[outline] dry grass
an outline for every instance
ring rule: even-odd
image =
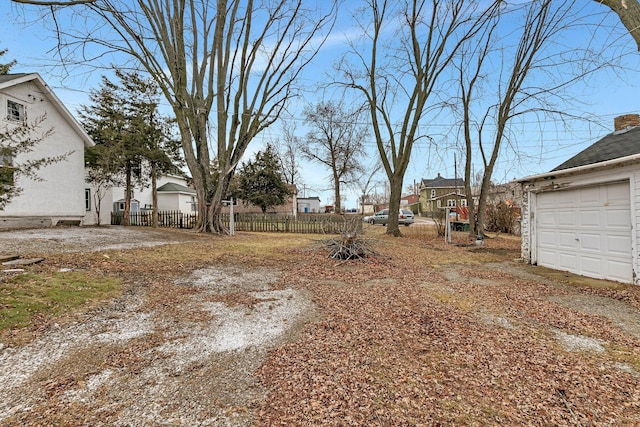
[[[184,242],[145,248],[50,256],[43,264],[32,267],[32,273],[51,278],[60,267],[72,268],[80,276],[117,278],[145,298],[139,310],[160,312],[170,318],[210,324],[211,314],[183,301],[198,297],[198,287],[179,286],[172,280],[201,268],[216,266],[278,272],[279,277],[268,286],[294,288],[312,296],[317,314],[293,340],[270,351],[268,359],[255,372],[269,396],[261,401],[245,402],[256,425],[614,425],[633,425],[640,410],[637,380],[640,340],[604,315],[594,315],[578,305],[564,308],[553,300],[577,297],[576,301],[594,294],[632,303],[639,301],[636,289],[555,272],[560,276],[547,276],[548,270],[512,262],[520,256],[520,240],[509,235],[491,235],[482,246],[468,245],[466,232],[456,236],[456,244],[448,245],[427,227],[403,228],[404,238],[387,237],[384,226],[365,227],[363,236],[379,256],[337,264],[320,244],[322,236],[241,232],[232,238],[176,232]],[[157,361],[137,359],[137,354],[165,338],[160,334],[131,342],[133,347],[92,350],[113,369],[131,370],[134,378],[139,368]],[[567,350],[553,337],[556,330],[573,337],[591,337],[607,343],[602,353]],[[240,287],[228,295],[202,298],[252,310],[256,304],[255,296]],[[50,384],[61,390],[82,388],[66,358],[59,370],[45,373],[59,377]],[[213,368],[246,369],[230,357],[228,364],[203,364],[203,372]],[[43,406],[24,416],[42,415],[44,420],[55,420]],[[95,402],[98,409],[112,403],[112,398]],[[58,415],[73,411],[61,401]],[[96,421],[105,414],[95,409]],[[185,385],[195,377],[184,376]],[[78,415],[88,408],[76,408]]]

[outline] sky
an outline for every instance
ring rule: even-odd
[[[563,95],[567,100],[567,110],[580,117],[597,117],[597,121],[568,120],[562,121],[547,117],[528,116],[511,127],[510,132],[512,143],[518,146],[520,156],[506,153],[498,163],[492,181],[499,183],[550,170],[612,131],[614,116],[631,113],[640,113],[640,53],[615,16],[596,2],[584,2],[585,22],[568,31],[562,40],[563,48],[576,49],[598,46],[607,46],[607,55],[619,57],[619,67],[605,69],[574,85]],[[82,104],[87,105],[89,91],[99,87],[100,73],[80,68],[62,69],[54,52],[56,40],[38,19],[38,8],[17,6],[6,0],[0,3],[2,30],[0,34],[0,49],[9,49],[3,59],[18,61],[12,72],[38,72],[74,115]],[[452,148],[459,139],[451,114],[442,113],[430,118],[423,128],[429,136],[416,144],[412,153],[412,159],[405,175],[404,189],[423,178],[435,178],[438,174],[452,178],[456,170],[459,177],[463,175],[462,165],[464,161],[461,150]],[[298,135],[304,139],[305,129],[302,111],[305,105],[317,102],[327,96],[327,91],[314,90],[315,84],[333,74],[332,64],[345,52],[347,40],[352,40],[358,33],[353,17],[355,1],[344,3],[334,31],[318,57],[303,77],[309,81],[309,89],[302,98],[292,104],[286,120],[297,125]],[[299,189],[299,196],[319,196],[322,204],[331,204],[333,200],[327,179],[329,171],[318,165],[305,162],[302,169],[303,184]],[[246,157],[250,157],[267,143],[280,138],[281,126],[276,124],[257,137],[248,150]],[[363,162],[372,166],[378,153],[373,138],[364,142],[369,156]],[[345,208],[357,208],[358,195],[356,190],[347,188]],[[385,177],[383,172],[379,177],[375,192],[383,193]],[[479,161],[473,169],[481,167]]]

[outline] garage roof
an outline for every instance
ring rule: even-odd
[[[197,192],[193,189],[176,183],[170,182],[169,182],[157,188],[158,193],[159,192],[180,192],[185,193],[194,194]]]
[[[640,126],[636,126],[611,133],[574,156],[555,168],[551,171],[557,171],[582,166],[588,165],[633,155],[640,154]]]

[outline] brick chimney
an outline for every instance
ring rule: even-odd
[[[614,131],[619,131],[627,128],[636,126],[640,125],[640,114],[628,114],[620,116],[614,118]]]

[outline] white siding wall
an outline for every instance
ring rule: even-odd
[[[23,189],[23,193],[16,198],[0,213],[0,217],[41,217],[52,218],[53,223],[60,219],[81,219],[85,217],[84,185],[84,143],[79,134],[71,128],[60,113],[47,99],[38,87],[33,83],[26,83],[6,89],[0,96],[1,121],[3,126],[11,123],[6,121],[6,103],[7,97],[26,106],[28,122],[46,114],[46,119],[41,125],[41,132],[53,127],[53,134],[35,147],[34,151],[17,158],[17,162],[29,159],[57,156],[70,152],[65,160],[40,169],[37,174],[44,181],[39,181],[23,178],[17,180],[17,185]]]
[[[110,225],[111,213],[113,206],[113,188],[108,188],[105,192],[103,199],[102,197],[100,212],[100,225]],[[90,211],[85,211],[84,224],[87,225],[94,225],[98,224],[97,220],[96,205],[96,190],[92,185],[86,184],[85,188],[90,190],[91,200]]]
[[[153,205],[153,200],[151,186],[149,185],[146,187],[134,187],[133,191],[134,199],[138,200],[141,208],[145,208],[146,205],[151,206]],[[167,183],[176,183],[185,186],[187,185],[186,180],[180,177],[163,175],[158,178],[157,187],[160,187]],[[170,197],[163,197],[162,200],[159,196],[158,201],[158,210],[178,210],[178,201],[170,201]],[[114,187],[111,203],[125,198],[125,187]],[[174,193],[172,193],[174,198],[178,196]]]
[[[174,192],[159,192],[158,195],[158,202],[159,210],[166,211],[176,211],[180,210],[184,212],[186,211],[180,208],[179,194]]]
[[[180,194],[179,197],[179,210],[184,213],[196,213],[193,209],[193,203],[192,196],[194,197],[197,195],[193,194],[194,195],[188,194]]]

